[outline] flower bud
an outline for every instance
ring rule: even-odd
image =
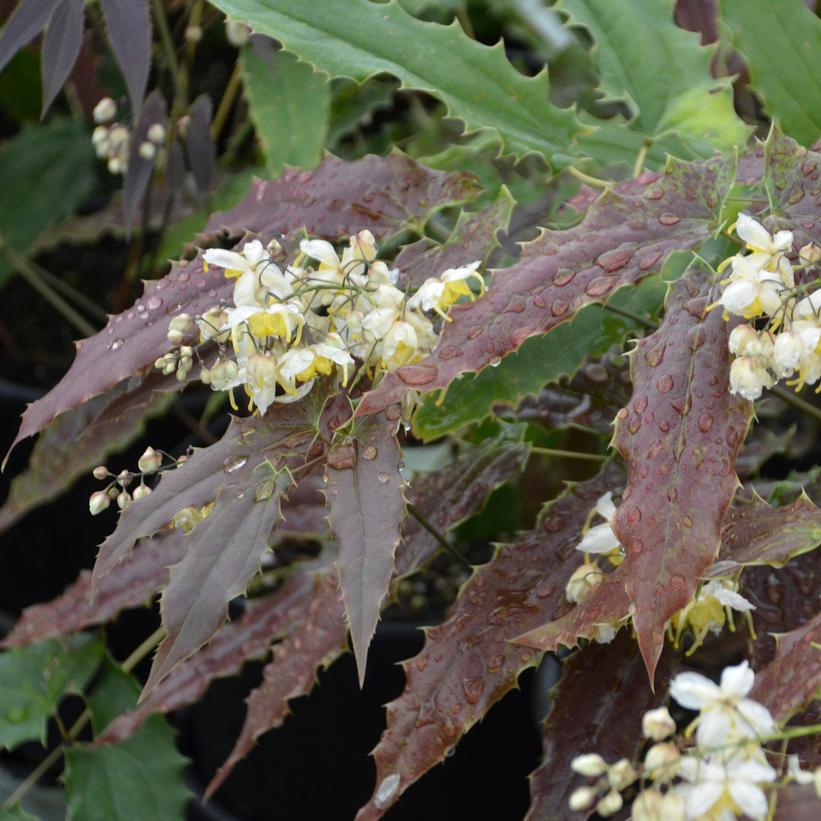
[[[110,122],[116,114],[116,103],[109,97],[104,97],[96,104],[93,110],[93,118],[96,123],[101,124]]]
[[[728,344],[730,352],[739,355],[747,355],[749,347],[758,341],[758,332],[750,325],[743,324],[735,327],[729,335]]]
[[[123,488],[127,487],[131,483],[133,476],[130,471],[124,469],[117,475],[116,480]]]
[[[89,508],[91,515],[96,515],[109,507],[110,501],[107,491],[98,491],[91,494],[89,501]]]
[[[246,23],[236,20],[226,20],[225,25],[225,31],[228,42],[234,47],[239,48],[247,42],[251,33],[251,29]]]
[[[625,758],[623,758],[609,768],[607,773],[608,781],[611,786],[615,790],[623,790],[631,784],[637,779],[637,774],[629,761]]]
[[[584,786],[574,790],[569,799],[569,806],[572,811],[579,811],[587,809],[595,799],[596,795],[596,790],[588,786]]]
[[[574,758],[571,763],[571,769],[575,772],[588,777],[595,777],[603,774],[608,770],[608,766],[604,759],[599,755],[594,753],[580,755]]]
[[[104,480],[110,475],[108,470],[105,465],[96,466],[92,472],[93,477],[98,480]]]
[[[157,144],[161,144],[165,140],[166,132],[165,127],[160,123],[154,123],[149,128],[147,132],[147,136],[150,141]]]
[[[660,741],[666,739],[676,731],[676,725],[667,708],[663,706],[656,709],[644,713],[642,720],[642,731],[644,736],[655,741]]]
[[[185,339],[185,335],[180,331],[173,329],[168,331],[166,336],[168,341],[173,345],[176,346],[180,345]]]
[[[147,496],[151,494],[152,490],[148,485],[140,484],[133,492],[132,496],[134,500],[138,500]]]
[[[651,747],[645,756],[644,763],[646,773],[651,779],[662,782],[670,780],[676,775],[680,758],[680,752],[676,746],[670,743],[658,743]]]
[[[662,813],[664,798],[658,790],[652,789],[648,789],[639,794],[633,803],[631,810],[632,812],[631,817],[632,821],[664,821],[664,817]]]
[[[153,161],[156,155],[156,147],[152,142],[145,141],[140,144],[138,151],[140,157],[144,160],[149,161]]]
[[[280,243],[277,239],[273,238],[269,242],[266,246],[266,250],[270,257],[274,257],[279,255],[282,251],[282,247]]]
[[[187,358],[191,358],[193,354],[193,350],[191,346],[186,345],[181,347],[180,348],[179,353],[181,357]]]
[[[601,815],[605,817],[612,815],[619,811],[623,804],[623,799],[620,793],[616,790],[612,790],[603,798],[599,801],[596,807],[596,811]]]
[[[190,330],[193,324],[191,317],[185,313],[181,313],[172,319],[169,324],[169,329],[179,331],[184,333]]]
[[[592,564],[586,563],[579,566],[571,576],[566,585],[565,592],[568,601],[576,603],[580,602],[589,595],[592,590],[602,581],[602,574],[598,567]]]
[[[799,249],[799,256],[801,260],[807,263],[812,264],[818,263],[821,259],[821,248],[814,243],[811,242]]]
[[[131,499],[128,493],[124,490],[118,494],[116,502],[118,507],[122,510],[126,508]]]
[[[185,28],[184,34],[185,40],[192,43],[197,43],[201,40],[203,35],[202,28],[197,25],[190,25]]]
[[[146,449],[138,461],[138,467],[141,472],[147,474],[155,473],[160,467],[162,463],[162,455],[149,446]]]
[[[125,169],[125,165],[121,161],[115,157],[110,159],[107,164],[108,171],[112,174],[118,174],[122,173]]]
[[[164,375],[170,375],[176,371],[176,365],[173,361],[164,366],[162,371]]]

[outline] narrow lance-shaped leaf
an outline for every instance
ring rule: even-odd
[[[416,657],[403,663],[407,683],[403,694],[387,706],[387,727],[373,754],[377,765],[376,788],[371,799],[359,812],[359,821],[378,818],[423,774],[445,758],[463,736],[513,686],[522,670],[539,664],[540,653],[510,646],[509,639],[543,622],[566,607],[565,586],[573,571],[582,563],[582,555],[576,551],[583,526],[597,498],[623,480],[622,469],[611,463],[595,478],[575,486],[545,509],[535,528],[510,545],[501,546],[491,562],[478,568],[462,589],[446,622],[426,630],[425,646]]]
[[[122,610],[146,604],[159,589],[167,584],[169,576],[168,568],[181,560],[185,550],[184,533],[180,528],[167,533],[161,534],[139,545],[137,550],[93,589],[91,573],[83,570],[78,579],[54,600],[26,608],[13,629],[3,640],[2,647],[19,646],[43,639],[65,636],[89,626],[105,623]]]
[[[762,670],[757,673],[754,688],[749,696],[765,705],[778,723],[786,722],[792,714],[806,706],[814,698],[821,697],[821,621],[821,613],[817,613],[814,617],[803,625],[787,633],[776,636],[777,647],[774,659]]]
[[[152,126],[159,125],[166,126],[166,102],[161,93],[155,89],[148,97],[139,115],[130,144],[128,162],[123,191],[123,215],[126,232],[130,232],[147,191],[155,166],[155,157],[147,158],[141,154],[141,146],[148,141],[148,133]]]
[[[216,169],[216,149],[211,135],[212,103],[209,95],[200,95],[194,102],[189,110],[189,121],[185,135],[187,154],[190,167],[198,190],[203,193],[208,191],[212,184]]]
[[[261,735],[281,725],[289,713],[289,702],[295,698],[306,695],[313,689],[318,667],[327,667],[346,650],[346,625],[342,609],[339,605],[339,590],[335,571],[327,570],[316,575],[312,585],[313,595],[302,602],[297,622],[292,632],[274,647],[271,661],[265,666],[263,683],[253,691],[247,700],[248,709],[241,733],[225,763],[221,766],[207,787],[205,797],[210,797],[230,774],[237,763],[248,755]]]
[[[734,166],[723,159],[687,164],[670,161],[663,176],[647,172],[637,181],[630,181],[601,196],[578,226],[564,231],[544,231],[539,238],[523,247],[521,260],[513,266],[497,272],[487,294],[473,302],[454,306],[437,350],[417,364],[407,365],[388,373],[375,389],[364,396],[357,409],[358,415],[374,412],[401,400],[409,389],[426,392],[447,387],[461,372],[479,371],[520,347],[525,340],[572,318],[579,308],[593,302],[601,302],[623,285],[631,284],[659,270],[669,252],[693,247],[708,237],[715,228],[724,197],[733,178]]]
[[[405,511],[402,479],[400,474],[401,452],[396,436],[399,415],[396,408],[365,422],[352,441],[338,444],[329,453],[326,473],[329,519],[339,552],[336,563],[347,622],[350,629],[360,683],[364,682],[367,652],[394,569],[394,554],[400,539],[400,530]]]
[[[408,14],[397,1],[376,5],[366,0],[325,0],[320,16],[312,6],[296,0],[216,0],[215,5],[230,17],[248,22],[254,30],[272,37],[331,77],[346,76],[361,82],[384,71],[397,77],[405,88],[423,90],[444,100],[452,116],[464,119],[469,131],[490,127],[499,133],[508,151],[518,154],[538,151],[550,162],[567,163],[571,141],[581,129],[571,109],[559,109],[548,103],[548,86],[546,70],[531,79],[522,75],[509,64],[501,42],[490,48],[470,39],[456,22],[449,26],[420,21]]]
[[[213,679],[236,673],[247,659],[264,655],[273,640],[279,635],[300,623],[305,610],[313,599],[315,588],[309,574],[298,571],[277,590],[251,603],[242,617],[224,626],[217,632],[212,641],[181,664],[151,691],[147,697],[127,712],[114,718],[96,740],[97,744],[117,743],[135,733],[153,713],[168,713],[194,702],[202,696]],[[341,635],[344,641],[344,624]],[[341,613],[337,607],[334,612]]]
[[[623,758],[634,761],[645,742],[640,732],[642,714],[658,705],[666,688],[670,665],[666,664],[660,690],[655,695],[647,682],[642,659],[630,634],[623,633],[607,645],[591,644],[569,658],[564,664],[560,681],[551,693],[551,709],[544,723],[542,764],[530,775],[531,805],[525,821],[541,821],[571,817],[568,800],[574,789],[586,783],[585,779],[571,771],[572,758],[585,753],[597,753],[610,763]]]
[[[43,82],[42,103],[42,114],[44,115],[69,76],[81,48],[84,23],[84,0],[61,0],[54,13],[43,37],[42,56],[42,78]]]
[[[15,11],[6,23],[0,36],[0,70],[1,72],[18,51],[36,37],[47,24],[60,0],[19,0]]]
[[[209,640],[226,619],[229,601],[244,593],[251,579],[259,569],[262,555],[269,547],[271,531],[281,518],[281,500],[294,481],[286,467],[277,468],[273,474],[246,468],[238,472],[234,481],[219,490],[212,510],[206,519],[195,526],[186,539],[186,551],[180,563],[171,568],[169,584],[162,593],[160,609],[167,636],[158,647],[144,692],[148,693],[181,662]]]
[[[379,239],[399,230],[407,220],[423,222],[432,209],[468,199],[476,194],[476,187],[468,174],[430,171],[397,152],[386,158],[370,156],[349,164],[335,158],[326,159],[315,171],[286,171],[275,183],[255,183],[243,203],[225,214],[215,214],[205,232],[218,233],[223,226],[231,233],[240,236],[246,231],[261,231],[266,239],[276,232],[290,233],[304,228],[309,234],[333,240],[366,227]],[[194,315],[203,312],[220,300],[230,298],[232,284],[217,267],[205,272],[200,254],[191,262],[174,264],[166,278],[146,283],[143,296],[127,311],[112,317],[104,330],[78,344],[78,353],[68,372],[48,394],[27,408],[14,444],[42,430],[53,418],[112,388],[117,383],[152,367],[154,361],[172,347],[166,337],[170,318],[182,312]],[[10,207],[8,215],[4,214],[0,203],[0,231],[12,230],[18,227],[19,217]],[[0,172],[7,169],[8,156],[0,153]],[[21,160],[30,152],[20,144]],[[45,189],[28,185],[28,189],[42,193]],[[89,155],[90,147],[84,140],[84,151]],[[57,126],[49,125],[57,138]],[[52,201],[53,192],[45,192]]]
[[[617,414],[613,443],[628,464],[629,480],[612,525],[625,551],[626,589],[632,603],[633,623],[651,681],[662,647],[666,622],[693,597],[699,579],[717,556],[721,541],[721,523],[738,484],[734,461],[745,436],[751,413],[751,403],[729,393],[728,325],[718,311],[705,311],[719,294],[718,277],[696,270],[671,285],[662,326],[639,343],[631,354],[631,373],[634,385],[632,402]]]
[[[133,112],[135,117],[140,110],[148,78],[151,59],[151,25],[148,0],[100,0],[108,36],[116,59],[123,73],[131,102]]]

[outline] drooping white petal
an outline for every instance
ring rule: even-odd
[[[709,679],[702,675],[694,672],[684,672],[675,676],[670,686],[670,694],[681,706],[693,710],[699,710],[703,707],[719,700],[723,694],[717,685]]]
[[[617,548],[620,544],[613,531],[609,523],[603,523],[589,529],[576,549],[589,553],[605,553]]]
[[[248,269],[248,263],[244,256],[237,252],[221,249],[209,249],[204,252],[203,257],[207,263],[225,269],[238,270],[242,271]]]
[[[712,808],[720,799],[723,793],[723,784],[714,782],[704,782],[696,784],[680,786],[676,791],[684,800],[686,812],[689,819],[699,818]]]
[[[722,695],[727,696],[741,698],[747,695],[753,687],[755,676],[746,659],[739,664],[727,667],[722,671],[720,685]]]
[[[300,243],[300,250],[311,258],[320,262],[331,268],[339,268],[340,262],[333,245],[325,240],[302,240]]]
[[[616,511],[616,507],[612,500],[612,492],[608,491],[597,500],[596,507],[596,511],[609,522],[611,521]]]
[[[772,238],[769,232],[757,221],[744,213],[740,213],[736,223],[736,232],[741,239],[750,246],[757,249],[765,250],[769,250],[772,243]]]
[[[742,699],[737,706],[739,717],[737,724],[740,731],[756,738],[765,737],[775,732],[775,722],[768,709],[763,705],[750,699]]]
[[[719,584],[709,594],[718,600],[723,606],[727,606],[739,612],[748,612],[755,609],[754,605],[738,593],[728,589]]]
[[[738,781],[729,781],[728,788],[730,795],[744,814],[755,821],[764,821],[767,815],[768,805],[766,796],[762,789],[753,783]]]
[[[242,253],[250,265],[255,266],[264,260],[268,258],[268,254],[261,242],[258,240],[253,240],[248,242],[243,246]]]
[[[696,739],[699,747],[707,750],[721,747],[727,743],[727,739],[732,727],[731,713],[727,709],[718,708],[705,710],[702,714],[696,732]]]
[[[772,239],[771,248],[772,252],[786,252],[791,249],[793,242],[793,235],[792,231],[783,230],[776,232]]]

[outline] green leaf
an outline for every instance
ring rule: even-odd
[[[102,646],[96,639],[88,635],[81,634],[61,641],[51,640],[12,650],[0,656],[0,747],[11,749],[24,741],[37,740],[45,744],[46,722],[55,711],[62,696],[67,692],[80,692],[95,670],[102,656]]]
[[[628,333],[637,329],[638,323],[615,314],[598,305],[590,305],[579,312],[572,322],[558,326],[548,333],[528,340],[514,353],[504,358],[497,367],[486,369],[477,374],[466,374],[450,386],[443,402],[439,404],[429,395],[414,418],[414,434],[422,439],[428,440],[450,433],[468,424],[480,421],[491,412],[493,406],[498,403],[515,407],[524,396],[538,393],[544,386],[576,371],[588,357],[601,356],[612,344],[621,344]],[[665,287],[658,278],[652,278],[638,286],[616,294],[610,302],[639,314],[654,313],[663,300]]]
[[[97,748],[75,747],[66,751],[66,770],[64,776],[69,821],[145,821],[184,819],[184,807],[190,796],[184,784],[183,771],[185,760],[174,747],[174,733],[162,716],[152,716],[136,734],[122,743]],[[88,699],[95,736],[119,714],[135,706],[139,689],[135,681],[110,661],[102,679]]]
[[[786,133],[807,145],[816,140],[821,132],[821,79],[817,67],[817,56],[821,50],[821,20],[805,6],[803,0],[759,0],[753,5],[745,0],[720,0],[722,22],[730,32],[733,43],[747,60],[751,84],[759,93],[769,114],[778,122]]]
[[[522,155],[534,151],[559,165],[567,162],[568,147],[580,128],[572,110],[555,108],[548,100],[548,83],[545,71],[531,79],[520,74],[507,62],[502,42],[490,48],[468,38],[457,23],[447,26],[416,20],[395,2],[378,4],[363,0],[326,0],[321,7],[299,0],[217,0],[214,4],[232,18],[247,21],[257,32],[267,34],[281,41],[287,50],[292,51],[332,77],[345,76],[361,82],[382,71],[397,76],[404,88],[424,90],[445,101],[452,116],[464,119],[468,131],[491,127],[501,135],[507,151]]]
[[[67,120],[55,120],[44,126],[29,125],[0,150],[0,189],[3,193],[0,203],[0,243],[4,243],[24,255],[41,234],[72,213],[88,194],[94,182],[94,157],[89,137],[81,125]],[[6,279],[12,270],[0,251],[0,284]]]
[[[328,127],[329,94],[326,79],[292,54],[278,51],[263,55],[250,44],[243,49],[240,61],[249,112],[265,154],[267,168],[273,178],[279,176],[285,165],[313,168],[321,161]]]
[[[349,80],[341,79],[332,82],[333,93],[331,102],[327,143],[333,151],[335,143],[359,126],[373,111],[390,106],[397,85],[394,80],[387,78],[373,78],[360,85]]]
[[[11,807],[0,808],[0,821],[39,821],[38,817],[29,813],[18,803]]]
[[[633,114],[630,126],[651,139],[671,132],[680,136],[694,155],[709,155],[715,148],[726,149],[744,142],[751,131],[734,113],[732,89],[728,78],[714,79],[710,72],[710,59],[716,47],[701,47],[698,34],[681,29],[673,22],[673,0],[634,0],[620,5],[618,13],[614,13],[611,0],[564,0],[555,7],[568,14],[572,25],[585,27],[595,40],[594,58],[601,75],[601,86],[605,101],[625,101]],[[640,47],[636,40],[636,32],[653,32],[640,40]]]

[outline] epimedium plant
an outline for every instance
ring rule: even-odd
[[[119,230],[148,237],[152,186],[165,188],[163,231],[186,184],[203,194],[213,187],[219,136],[241,83],[269,179],[256,179],[230,206],[183,230],[198,247],[80,344],[66,376],[25,410],[14,444],[38,434],[29,469],[15,480],[1,515],[7,524],[90,469],[103,484],[90,498],[91,514],[121,511],[95,562],[58,599],[28,608],[4,641],[2,743],[41,740],[65,693],[82,693],[88,706],[57,748],[5,803],[8,812],[63,752],[69,818],[120,817],[121,809],[97,797],[119,790],[125,770],[139,771],[140,817],[179,817],[184,811],[183,763],[163,716],[200,698],[212,679],[237,673],[245,660],[270,654],[234,748],[205,791],[212,796],[262,735],[285,722],[290,700],[311,693],[317,674],[352,647],[361,684],[381,610],[442,549],[462,558],[457,529],[536,462],[557,472],[570,459],[597,466],[541,505],[532,526],[496,546],[488,562],[472,567],[445,615],[426,630],[423,649],[403,664],[405,690],[387,706],[373,792],[357,818],[380,818],[549,652],[564,658],[544,727],[543,762],[531,777],[530,819],[628,815],[634,819],[815,818],[820,764],[812,703],[821,688],[819,610],[812,583],[821,535],[814,470],[774,486],[756,478],[757,467],[782,446],[765,437],[771,397],[818,421],[810,387],[820,379],[818,291],[821,238],[821,154],[810,145],[821,130],[821,94],[796,58],[808,36],[821,42],[821,22],[798,0],[788,10],[768,1],[752,16],[741,2],[682,2],[673,4],[632,0],[617,12],[600,0],[566,0],[547,10],[506,3],[504,13],[540,32],[585,33],[600,94],[587,111],[550,103],[546,73],[528,77],[470,34],[475,5],[460,5],[450,26],[422,18],[449,14],[450,4],[217,0],[236,44],[253,31],[215,115],[206,95],[188,104],[189,62],[183,70],[161,2],[151,6],[173,98],[156,88],[144,100],[153,49],[148,4],[99,3],[111,45],[125,76],[133,117],[121,123],[110,98],[95,104],[92,143],[111,174],[124,174]],[[386,103],[378,73],[433,99],[437,117],[459,119],[466,133],[452,146],[425,155],[432,137],[371,154],[329,140],[328,101],[367,113]],[[81,46],[84,3],[23,1],[0,35],[0,65],[43,28],[44,101],[52,103]],[[131,470],[108,454],[135,438],[142,423],[199,381],[214,391],[209,412],[231,415],[219,440],[172,455],[154,441]],[[158,595],[162,626],[119,665],[90,629]],[[735,111],[726,63],[739,51],[772,122],[759,140]],[[10,268],[43,284],[30,256],[38,235],[2,230]],[[445,466],[406,478],[402,460],[440,436],[450,443]],[[197,2],[185,20],[186,50],[196,49],[208,12]],[[789,59],[778,87],[767,70],[772,37]],[[563,431],[586,428],[588,451],[558,449]],[[139,700],[131,669],[155,652]],[[649,23],[657,35],[636,49],[631,34]],[[720,47],[702,47],[687,21],[709,41],[721,24]],[[810,586],[782,589],[796,573],[810,576]],[[500,249],[501,232],[528,241]],[[290,106],[320,123],[288,120]],[[550,211],[528,208],[548,191]],[[72,442],[68,466],[53,458]],[[226,620],[240,596],[241,615]]]

